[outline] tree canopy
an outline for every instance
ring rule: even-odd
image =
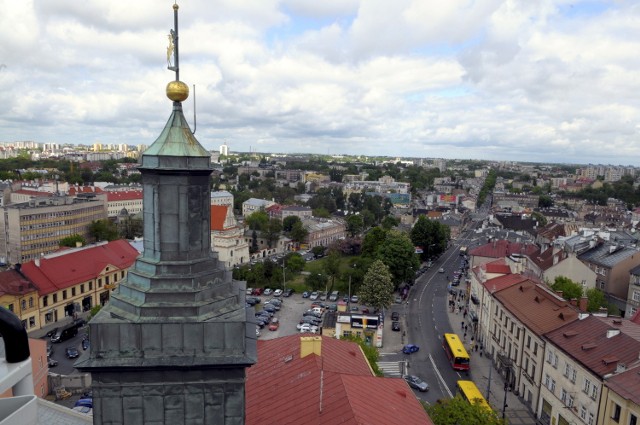
[[[435,425],[506,425],[506,421],[499,418],[494,411],[490,411],[481,405],[469,403],[459,395],[451,399],[441,399],[426,408],[429,416]]]
[[[380,260],[375,260],[370,266],[359,289],[358,293],[362,303],[373,306],[376,310],[380,310],[391,305],[393,298],[393,293],[394,287],[392,281],[392,277],[387,266]]]
[[[407,234],[394,230],[387,232],[386,242],[378,248],[378,258],[388,267],[395,285],[396,286],[403,282],[412,281],[420,265],[418,257],[415,253],[415,248]]]
[[[563,297],[567,300],[580,299],[583,294],[583,290],[581,285],[564,276],[557,276],[554,281],[555,282],[549,286],[555,291],[561,291]]]
[[[450,231],[449,227],[437,221],[431,220],[423,215],[419,217],[411,231],[410,235],[412,243],[416,246],[422,247],[423,251],[421,257],[424,261],[433,256],[440,254],[446,250],[448,241],[450,236]]]

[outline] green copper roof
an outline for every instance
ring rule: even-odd
[[[189,157],[210,157],[210,153],[203,147],[199,143],[192,133],[188,124],[183,114],[181,104],[175,105],[173,111],[165,127],[160,135],[152,145],[148,149],[144,151],[143,156],[166,156]]]

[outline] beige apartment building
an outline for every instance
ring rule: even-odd
[[[603,425],[638,425],[640,422],[640,391],[636,390],[639,382],[638,377],[640,373],[640,366],[635,366],[624,371],[606,380],[605,384],[602,390],[598,419],[597,423]]]
[[[9,264],[25,263],[41,256],[59,249],[59,241],[67,236],[78,234],[89,240],[88,226],[92,221],[106,219],[107,215],[106,201],[93,196],[79,197],[57,196],[53,198],[32,200],[24,203],[6,205],[1,208],[0,221],[0,261]]]

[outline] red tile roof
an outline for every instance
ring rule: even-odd
[[[483,265],[487,273],[500,274],[511,274],[511,269],[505,262],[503,257],[501,259],[490,262]]]
[[[640,352],[640,342],[626,334],[615,329],[607,323],[594,316],[589,316],[583,319],[575,321],[545,334],[548,339],[557,347],[569,355],[597,376],[601,378],[608,374],[615,372],[619,364],[630,366],[637,362]]]
[[[133,190],[131,191],[111,191],[107,192],[107,198],[108,202],[122,201],[131,200],[142,200],[143,196],[143,190]]]
[[[41,265],[37,266],[35,261],[31,261],[22,265],[21,272],[36,285],[39,290],[39,295],[45,295],[95,278],[102,272],[104,268],[110,265],[122,270],[128,269],[139,255],[138,251],[125,240],[118,240],[99,245],[86,247],[82,249],[71,249],[47,255],[38,260]]]
[[[20,189],[13,192],[14,193],[23,195],[27,195],[37,197],[49,197],[53,196],[53,194],[48,192],[44,192],[33,190],[24,189]]]
[[[522,323],[538,335],[544,334],[576,320],[578,316],[578,311],[566,301],[546,289],[541,285],[529,280],[527,280],[494,293],[494,297]]]
[[[475,248],[470,251],[470,255],[474,256],[492,258],[500,258],[507,257],[513,254],[531,255],[539,249],[535,244],[524,244],[516,242],[511,242],[507,240],[498,240]]]
[[[300,334],[270,340],[258,340],[258,363],[248,369],[246,383],[246,425],[269,424],[305,424],[332,425],[337,423],[358,425],[363,424],[381,425],[406,424],[433,424],[404,380],[391,378],[379,378],[374,376],[358,344],[321,336],[321,355],[310,354],[300,359]]]
[[[0,272],[0,296],[7,294],[8,295],[13,295],[20,296],[36,290],[35,286],[27,278],[17,271],[13,269]]]
[[[640,405],[640,367],[637,366],[633,368],[609,378],[605,381],[605,385],[613,391],[625,399],[629,400],[637,405]]]
[[[211,205],[210,217],[211,219],[211,230],[221,231],[224,230],[224,223],[226,218],[228,206],[215,205]]]
[[[639,341],[640,341],[640,326],[639,324],[628,319],[624,319],[620,317],[610,316],[608,317],[594,316],[599,320],[609,325],[610,329],[619,329],[623,333]]]
[[[491,279],[490,279],[483,283],[484,286],[489,293],[494,293],[502,290],[509,287],[525,281],[530,280],[528,278],[523,276],[519,274],[506,274],[508,275],[501,276]]]

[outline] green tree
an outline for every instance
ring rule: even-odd
[[[285,261],[286,269],[292,273],[298,273],[304,269],[306,262],[300,254],[296,253],[291,253],[287,255]]]
[[[574,282],[570,279],[566,277],[562,276],[557,276],[554,281],[555,282],[549,286],[555,291],[561,291],[563,295],[562,295],[566,300],[570,300],[574,299],[579,300],[583,294],[583,290],[580,284]]]
[[[267,213],[263,210],[258,210],[246,217],[245,222],[249,227],[250,229],[257,230],[262,230],[266,228],[269,222],[269,217]]]
[[[412,281],[420,265],[418,256],[415,252],[415,248],[412,242],[406,234],[392,229],[388,233],[384,244],[379,247],[378,253],[378,257],[388,267],[396,286],[403,282]]]
[[[273,247],[273,244],[279,240],[281,234],[282,228],[282,223],[279,219],[273,218],[269,220],[264,228],[262,233],[266,240],[269,248]]]
[[[76,242],[80,242],[81,246],[86,244],[85,238],[78,234],[75,234],[64,238],[60,240],[59,245],[61,246],[72,247],[76,247]]]
[[[324,290],[326,286],[328,280],[326,276],[318,273],[311,273],[305,277],[305,284],[313,290],[315,291],[320,290]]]
[[[311,249],[311,253],[316,257],[318,258],[324,256],[327,248],[321,245],[317,245],[319,246],[315,246]]]
[[[600,290],[596,288],[592,288],[585,291],[588,299],[587,310],[589,312],[597,312],[600,308],[604,306],[605,300],[604,293]]]
[[[327,275],[331,281],[331,283],[329,291],[332,291],[336,280],[340,276],[340,272],[341,258],[340,254],[336,249],[331,249],[324,263],[324,270]]]
[[[499,418],[494,411],[490,411],[481,405],[469,403],[458,395],[451,399],[441,399],[426,408],[429,416],[435,425],[507,425],[506,421]]]
[[[283,219],[283,230],[286,232],[290,232],[296,222],[300,222],[301,221],[299,217],[297,216],[289,216]]]
[[[547,220],[545,216],[540,213],[536,211],[533,211],[531,215],[532,219],[536,220],[538,224],[538,227],[541,227],[546,225],[547,224]]]
[[[361,216],[356,214],[347,216],[346,225],[346,230],[348,234],[352,237],[354,237],[362,232],[364,225],[364,223]]]
[[[383,228],[379,227],[375,227],[368,231],[365,236],[363,240],[361,253],[363,257],[367,257],[374,258],[377,256],[378,248],[383,245],[386,239],[387,233]]]
[[[422,260],[425,260],[434,255],[440,254],[446,250],[449,238],[450,230],[447,226],[433,220],[429,220],[426,216],[423,215],[419,217],[411,231],[410,236],[412,243],[416,246],[422,247],[423,251],[421,255]]]
[[[331,217],[331,213],[327,209],[323,207],[319,207],[312,210],[312,214],[314,217],[321,218],[329,218]]]
[[[373,306],[378,311],[391,305],[393,298],[393,294],[394,286],[392,280],[392,276],[387,266],[380,260],[377,260],[372,263],[364,277],[363,281],[359,288],[358,293],[361,299],[361,303]]]
[[[386,230],[389,230],[396,226],[400,223],[400,220],[392,216],[388,215],[384,217],[381,223],[382,228]]]
[[[289,236],[292,240],[300,243],[304,241],[306,238],[308,234],[308,232],[304,227],[301,221],[299,221],[294,223],[290,232],[289,231]]]
[[[550,196],[546,195],[541,195],[538,202],[538,206],[542,208],[547,208],[553,206],[553,200]]]
[[[374,345],[369,344],[361,338],[354,335],[350,335],[346,336],[341,336],[340,339],[354,342],[358,344],[361,348],[371,367],[375,375],[379,377],[383,377],[384,376],[383,372],[379,369],[378,365],[379,353],[378,349]]]
[[[93,221],[89,224],[88,228],[90,236],[96,241],[111,241],[115,240],[119,238],[119,234],[116,226],[111,220],[106,219],[104,220],[99,220]]]

